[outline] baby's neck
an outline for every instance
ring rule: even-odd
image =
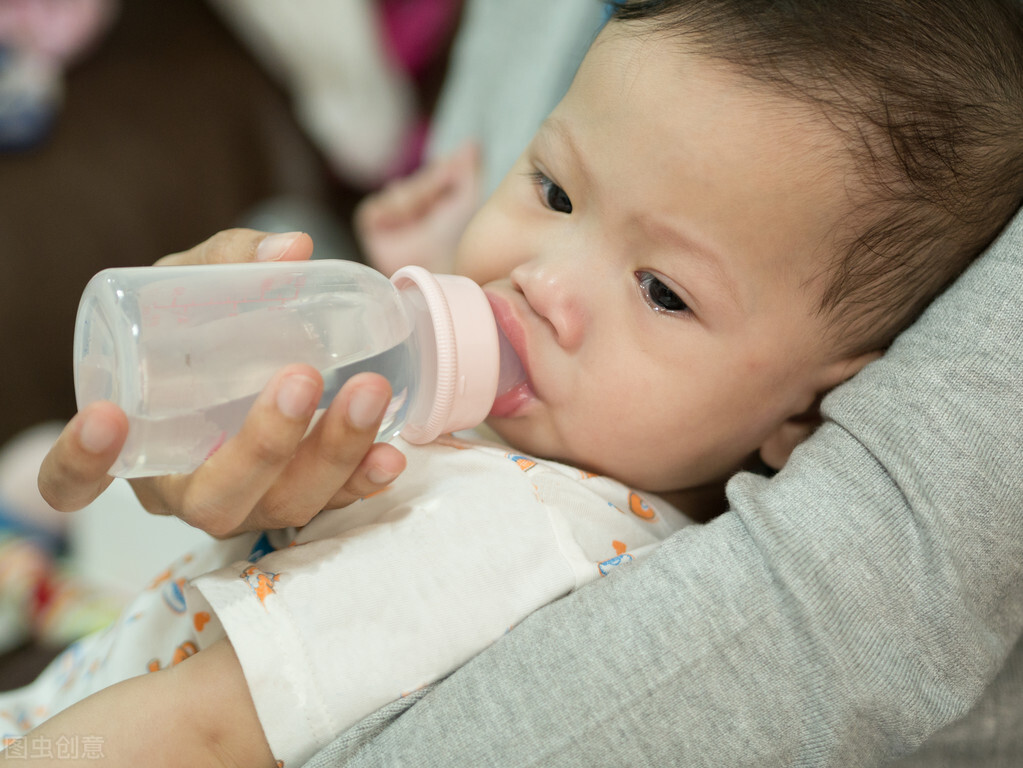
[[[698,522],[704,523],[709,521],[727,510],[727,502],[724,491],[724,482],[714,482],[699,487],[658,494],[690,518]]]
[[[727,503],[724,492],[725,480],[709,483],[705,485],[678,491],[656,493],[677,508],[687,516],[697,522],[707,522],[727,510]],[[483,423],[472,430],[478,438],[510,446],[502,437],[487,424]]]

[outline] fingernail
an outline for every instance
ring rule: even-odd
[[[281,384],[276,397],[277,409],[285,416],[292,419],[296,419],[306,416],[312,407],[317,388],[317,383],[307,376],[294,374],[285,378]]]
[[[106,420],[93,418],[85,418],[78,434],[80,444],[88,453],[99,454],[105,452],[114,442],[117,436],[117,428]]]
[[[289,232],[268,235],[261,241],[257,247],[255,257],[257,261],[270,261],[279,260],[302,233],[300,232]]]
[[[358,429],[366,429],[372,426],[381,415],[387,404],[387,400],[383,393],[373,389],[364,389],[355,393],[349,402],[348,409],[348,416],[350,424]]]
[[[366,472],[366,477],[373,485],[385,485],[391,483],[397,476],[397,474],[377,468],[371,468]]]

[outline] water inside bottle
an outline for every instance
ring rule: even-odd
[[[194,471],[229,438],[237,433],[262,388],[257,388],[249,393],[196,410],[155,413],[129,417],[129,436],[120,456],[111,471],[112,475],[127,478],[141,477]],[[411,363],[413,338],[409,336],[402,342],[380,353],[320,370],[324,380],[324,393],[317,408],[325,409],[346,381],[356,374],[368,371],[380,373],[390,381],[393,394],[378,435],[380,439],[388,439],[395,436],[401,428],[416,385],[416,374]]]

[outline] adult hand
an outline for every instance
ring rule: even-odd
[[[257,399],[238,434],[230,439],[194,473],[131,480],[132,487],[143,506],[151,513],[176,516],[216,537],[225,537],[244,531],[304,525],[323,508],[344,506],[387,485],[404,469],[405,457],[392,445],[373,442],[391,394],[387,380],[375,374],[360,374],[347,382],[311,431],[306,434],[322,392],[322,377],[308,365],[291,365],[277,372]],[[128,418],[109,401],[87,406],[70,421],[41,465],[38,483],[43,498],[57,510],[69,511],[81,508],[97,497],[113,479],[107,474],[128,435]],[[304,260],[312,254],[312,240],[301,232],[269,235],[249,230],[231,230],[219,233],[194,249],[162,258],[157,264],[192,264],[236,262],[254,260]]]

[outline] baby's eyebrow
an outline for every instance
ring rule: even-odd
[[[567,124],[553,113],[544,120],[537,132],[537,137],[549,145],[556,144],[556,148],[566,150],[570,156],[573,172],[578,174],[584,183],[590,183],[593,178],[585,159],[580,151],[571,131]]]
[[[655,217],[644,211],[630,211],[627,215],[626,224],[635,231],[641,232],[644,239],[667,250],[685,255],[704,268],[709,280],[719,286],[735,305],[741,308],[745,307],[736,276],[730,273],[727,260],[715,249],[688,234],[675,223]],[[592,186],[595,180],[574,138],[570,125],[554,113],[545,119],[535,135],[553,153],[565,151],[569,156],[572,171],[584,184]]]
[[[738,282],[729,269],[729,261],[714,249],[706,244],[699,241],[674,223],[652,215],[645,211],[632,211],[629,217],[629,224],[636,231],[640,231],[646,239],[670,252],[682,254],[693,259],[705,269],[709,279],[721,286],[737,306],[744,307]]]

